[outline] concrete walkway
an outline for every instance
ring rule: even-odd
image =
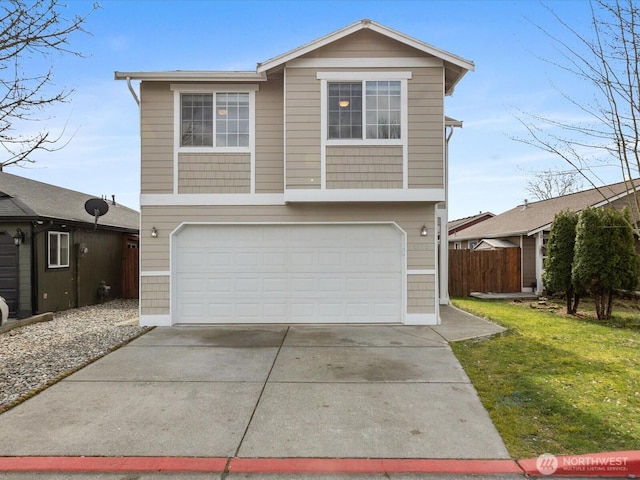
[[[250,478],[234,475],[231,466],[263,462],[267,459],[347,459],[351,461],[449,459],[509,460],[508,453],[469,380],[446,342],[500,332],[502,328],[450,307],[443,307],[441,326],[237,326],[158,328],[90,365],[0,416],[0,456],[13,457],[17,463],[23,457],[96,457],[192,458],[208,461],[213,472],[222,465],[223,478]],[[27,478],[12,473],[10,478]]]

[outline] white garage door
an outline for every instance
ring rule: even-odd
[[[173,323],[348,323],[401,322],[403,307],[403,234],[396,226],[388,224],[367,224],[357,225],[315,224],[311,225],[186,225],[175,234],[172,253]]]

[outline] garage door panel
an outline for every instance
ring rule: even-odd
[[[306,225],[191,225],[183,227],[174,240],[174,263],[172,269],[174,300],[174,323],[296,323],[401,322],[403,302],[403,249],[404,237],[398,229],[390,225]]]

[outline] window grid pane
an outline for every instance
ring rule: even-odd
[[[212,94],[181,94],[181,146],[213,146],[213,98]]]
[[[373,139],[397,139],[401,138],[401,85],[399,81],[366,81],[366,100],[367,104],[366,125],[366,138]]]
[[[362,139],[362,83],[328,83],[328,139]]]
[[[216,93],[216,146],[221,147],[249,147],[249,93]]]

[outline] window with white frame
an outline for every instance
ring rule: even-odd
[[[183,92],[180,96],[180,147],[250,147],[250,99],[251,95],[247,92],[213,92],[209,93]]]
[[[336,144],[351,145],[404,145],[407,141],[408,107],[408,82],[412,77],[411,71],[368,71],[351,72],[341,71],[339,72],[317,72],[317,79],[321,81],[322,115],[322,139],[328,145]]]
[[[401,139],[402,116],[401,107],[401,81],[385,81],[371,80],[358,82],[328,82],[327,87],[327,114],[327,124],[328,139]]]
[[[63,232],[48,232],[48,268],[58,268],[69,267],[69,233]]]

